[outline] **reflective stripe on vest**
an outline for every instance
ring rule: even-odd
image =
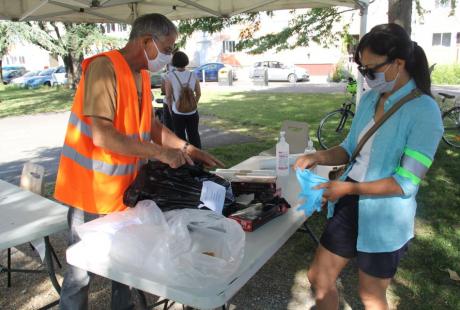
[[[112,176],[120,176],[132,174],[136,169],[136,164],[120,164],[116,165],[114,164],[110,164],[97,160],[92,159],[87,157],[80,154],[73,148],[65,144],[64,145],[62,151],[62,155],[71,159],[86,169]]]
[[[396,170],[396,173],[402,176],[410,179],[413,184],[418,185],[425,176],[428,170],[432,163],[431,159],[419,152],[407,148],[404,150],[404,154],[401,160],[400,165]]]
[[[71,112],[69,119],[69,123],[70,123],[78,129],[81,133],[90,138],[92,138],[92,131],[91,126],[82,121],[74,112]],[[141,137],[142,141],[146,141],[149,142],[150,140],[150,132],[142,132]],[[129,137],[134,139],[138,139],[139,138],[139,134],[135,133],[137,134],[126,135]]]
[[[149,142],[151,140],[150,137],[150,132],[143,132],[141,135],[141,141],[145,141]],[[130,134],[132,135],[128,135],[128,137],[135,139],[138,139],[139,138],[139,134]]]
[[[92,138],[92,133],[91,126],[87,124],[81,120],[79,118],[74,112],[71,112],[69,119],[69,123],[70,123],[76,127],[80,132],[88,137]]]

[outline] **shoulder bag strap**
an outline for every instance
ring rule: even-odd
[[[368,140],[386,120],[392,116],[397,110],[407,102],[422,95],[422,92],[417,88],[413,90],[408,94],[401,99],[388,110],[365,134],[360,140],[351,157],[349,163],[352,163],[356,158],[364,145]]]
[[[180,89],[179,93],[183,92],[182,91],[182,87],[183,88],[182,84],[179,78],[174,71],[171,71],[175,77],[179,84]],[[172,90],[173,101],[176,102],[176,98],[175,100],[174,96],[175,98],[174,93],[174,88],[172,86],[171,84],[172,89],[173,88]]]
[[[190,85],[189,85],[193,72],[190,72],[190,73],[187,83],[187,87],[190,87]]]

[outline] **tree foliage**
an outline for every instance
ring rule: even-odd
[[[79,79],[81,72],[81,63],[84,56],[98,53],[107,50],[121,47],[125,42],[125,40],[105,35],[103,29],[98,24],[87,24],[48,22],[18,22],[4,21],[0,23],[0,69],[1,67],[1,57],[7,53],[10,45],[16,41],[27,41],[40,47],[47,51],[52,55],[56,57],[61,56],[64,62],[69,78],[69,84],[75,86]]]
[[[20,39],[28,31],[21,25],[18,27],[15,23],[8,21],[0,21],[0,83],[3,83],[2,66],[2,60],[3,56],[7,54],[11,46],[15,41]]]
[[[245,14],[242,14],[230,17],[231,18],[208,17],[193,19],[181,20],[178,25],[178,30],[180,34],[180,38],[178,44],[180,46],[184,46],[186,43],[188,38],[196,31],[204,31],[212,34],[223,30],[233,25],[242,24],[249,24],[256,23],[259,17],[260,13],[249,13]]]
[[[239,36],[239,41],[235,48],[238,50],[244,50],[252,54],[259,54],[271,49],[278,51],[285,49],[290,49],[301,46],[307,46],[312,42],[325,46],[329,46],[337,41],[343,33],[339,31],[334,31],[334,25],[343,19],[341,13],[336,7],[330,8],[316,8],[300,14],[295,10],[290,11],[292,18],[286,27],[277,32],[257,36],[264,15],[273,16],[273,12],[248,13],[226,18],[209,17],[180,21],[178,28],[181,35],[179,46],[185,45],[187,39],[196,31],[204,31],[210,33],[218,32],[232,25],[242,25],[243,27]]]
[[[85,24],[69,23],[43,22],[28,22],[30,33],[23,38],[39,46],[48,51],[53,55],[62,57],[69,77],[69,83],[75,86],[80,77],[81,71],[81,64],[85,55],[97,53],[106,50],[121,47],[125,42],[124,40],[104,35],[103,31],[99,25],[84,23]]]
[[[260,29],[261,19],[264,15],[273,16],[273,12],[246,13],[228,18],[209,17],[180,21],[178,26],[181,37],[179,42],[179,46],[184,46],[188,38],[196,31],[204,31],[212,34],[223,30],[228,27],[235,25],[242,25],[243,28],[240,33],[239,40],[236,46],[236,50],[244,50],[249,53],[254,54],[259,54],[271,49],[278,51],[286,49],[291,49],[302,46],[308,46],[313,42],[325,47],[331,46],[337,42],[339,38],[346,36],[349,23],[344,22],[342,13],[350,10],[339,11],[338,7],[331,7],[329,8],[317,8],[308,10],[304,13],[298,14],[296,10],[290,10],[292,17],[288,25],[279,31],[258,36],[258,32]],[[421,0],[389,0],[389,22],[397,21],[410,32],[412,1],[415,2],[415,7],[418,15],[424,15],[427,11],[421,6]],[[451,3],[451,8],[450,15],[454,15],[458,0],[440,0],[441,3]],[[334,25],[340,22],[345,23],[344,27],[339,31],[335,31]]]

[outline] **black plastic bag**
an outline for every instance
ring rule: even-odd
[[[223,214],[227,215],[234,210],[230,207],[234,202],[234,198],[229,181],[203,170],[202,165],[198,164],[192,166],[187,164],[176,169],[171,168],[166,164],[156,161],[150,161],[142,167],[133,183],[127,189],[124,194],[123,200],[124,204],[130,207],[135,207],[138,201],[147,199],[155,201],[159,208],[165,211],[176,209],[193,208],[197,208],[201,203],[200,199],[202,187],[204,181],[211,181],[226,187],[226,195],[224,203]]]

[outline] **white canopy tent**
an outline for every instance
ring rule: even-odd
[[[43,20],[52,21],[87,22],[108,22],[131,23],[137,16],[154,12],[163,14],[173,20],[195,18],[208,16],[227,17],[243,13],[287,9],[312,8],[338,6],[352,7],[359,9],[366,9],[369,0],[245,0],[13,0],[0,0],[0,19],[4,19],[16,21]]]
[[[225,18],[243,13],[289,9],[312,8],[341,6],[359,9],[361,13],[360,37],[365,34],[367,23],[367,8],[370,0],[243,0],[0,0],[0,19],[16,21],[54,21],[100,23],[113,22],[130,24],[137,16],[150,13],[160,13],[173,20],[187,19],[212,16]],[[358,98],[360,98],[361,86],[363,81],[361,76],[358,76]]]

